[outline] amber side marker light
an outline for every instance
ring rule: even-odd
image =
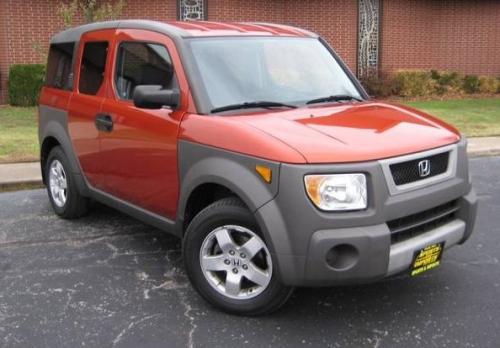
[[[265,182],[270,183],[271,183],[272,179],[272,170],[269,168],[261,165],[257,165],[256,164],[255,169],[263,179]]]

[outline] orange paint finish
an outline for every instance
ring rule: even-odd
[[[397,156],[421,151],[457,142],[461,137],[454,128],[423,113],[412,109],[386,103],[371,102],[355,103],[333,104],[323,106],[306,107],[291,110],[241,114],[234,116],[188,116],[182,124],[181,137],[188,140],[268,159],[289,163],[342,163],[367,161]]]
[[[69,101],[72,94],[71,91],[53,88],[44,86],[40,94],[39,104],[45,105],[54,108],[66,110],[68,106]]]
[[[75,151],[87,179],[92,186],[119,198],[160,215],[175,218],[178,197],[177,142],[179,124],[186,111],[195,109],[189,87],[177,49],[171,39],[158,33],[141,30],[121,29],[91,32],[83,35],[80,44],[75,72],[81,72],[81,59],[85,43],[95,41],[107,41],[109,45],[103,84],[96,95],[74,94],[69,109],[68,127]],[[170,54],[181,92],[180,106],[174,111],[168,109],[150,110],[136,108],[130,100],[122,100],[117,97],[114,79],[117,48],[120,43],[129,41],[155,43],[165,46]],[[98,132],[95,124],[97,114],[109,115],[113,121],[113,132]],[[79,73],[75,77],[75,90],[78,91]]]
[[[78,48],[77,59],[75,62],[74,92],[71,98],[68,109],[68,129],[73,146],[81,167],[89,183],[96,188],[100,189],[104,189],[104,177],[101,171],[103,164],[99,151],[99,133],[95,126],[95,118],[100,110],[106,94],[107,82],[105,77],[96,95],[90,95],[79,93],[80,72],[86,68],[82,65],[81,58],[83,53],[84,47],[87,42],[107,42],[110,46],[113,39],[114,31],[113,29],[104,30],[86,33],[82,37]],[[109,66],[110,59],[109,54],[106,61]]]
[[[185,116],[181,125],[181,130],[179,135],[180,139],[215,147],[265,159],[291,163],[305,163],[305,158],[296,150],[289,146],[286,142],[275,137],[271,136],[264,131],[242,121],[243,116],[211,116],[190,114]]]
[[[105,164],[100,170],[104,178],[104,190],[112,195],[160,215],[175,219],[179,189],[179,182],[177,166],[177,137],[180,122],[187,109],[193,108],[189,87],[179,55],[173,41],[164,35],[143,30],[121,29],[116,31],[113,43],[109,53],[113,60],[105,75],[108,81],[107,96],[100,111],[113,119],[113,132],[100,134],[100,157]],[[170,54],[181,92],[180,106],[174,111],[168,109],[148,110],[135,107],[131,100],[124,100],[117,97],[115,82],[116,70],[116,57],[119,44],[132,41],[153,43],[163,45]]]
[[[135,107],[131,104],[124,102],[113,103],[113,101],[106,100],[103,105],[102,112],[112,117],[114,124],[112,132],[100,134],[100,158],[105,165],[99,171],[104,177],[104,190],[109,193],[126,201],[163,216],[175,217],[178,195],[177,147],[178,113],[167,109],[145,111]]]

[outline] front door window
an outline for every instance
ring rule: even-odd
[[[132,100],[134,88],[139,85],[159,85],[167,89],[178,88],[177,81],[175,76],[171,58],[167,50],[163,45],[150,43],[138,42],[122,42],[118,49],[116,65],[115,85],[117,96],[121,99]]]

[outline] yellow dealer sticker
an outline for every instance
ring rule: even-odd
[[[441,259],[444,245],[444,242],[429,245],[418,251],[414,255],[413,262],[411,268],[411,276],[415,276],[420,274],[431,269],[438,267],[440,264]]]

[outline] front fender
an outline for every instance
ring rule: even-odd
[[[189,197],[196,188],[203,184],[217,184],[225,187],[235,193],[246,205],[254,213],[277,195],[280,163],[231,152],[221,149],[181,140],[178,147],[179,155],[179,175],[181,179],[180,196],[177,217],[178,223],[182,226]],[[272,171],[272,182],[267,184],[255,170],[255,165],[263,165],[269,167]],[[266,239],[272,241],[270,236],[265,235]],[[263,228],[263,233],[267,234],[267,230]]]
[[[249,208],[253,212],[275,197],[277,193],[280,164],[275,162],[239,154],[216,148],[185,141],[179,141],[179,167],[181,182],[180,197],[178,213],[179,218],[184,216],[187,202],[190,195],[197,187],[203,184],[212,183],[222,185],[238,195]],[[272,183],[266,183],[255,169],[255,165],[263,165],[272,169]]]

